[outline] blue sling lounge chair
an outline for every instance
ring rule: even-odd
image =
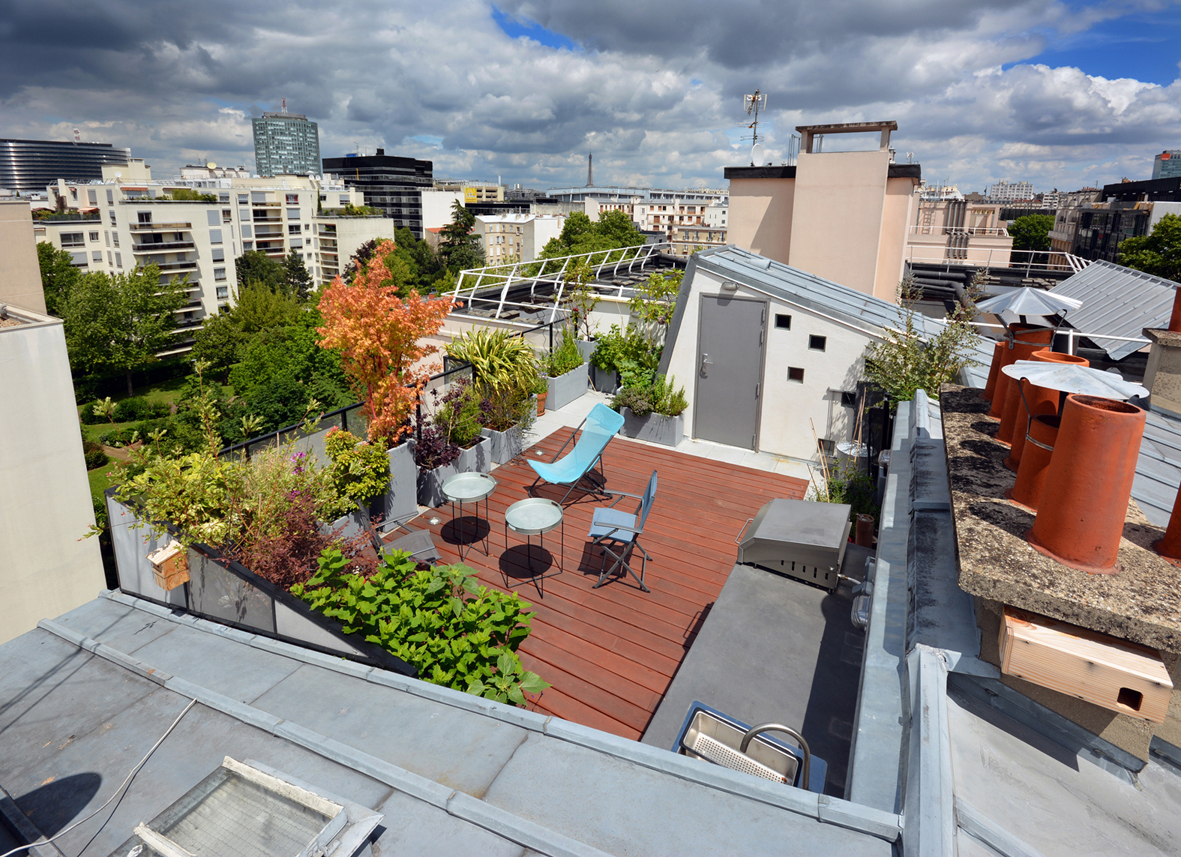
[[[582,487],[586,492],[611,496],[591,473],[596,463],[601,463],[601,456],[609,441],[623,425],[624,419],[622,415],[612,410],[602,403],[598,403],[558,451],[551,463],[528,461],[539,479],[551,484],[569,486],[560,503],[565,503],[570,493],[584,481],[590,485]],[[574,447],[564,458],[557,460],[580,429],[582,433]],[[537,482],[536,478],[531,489]]]

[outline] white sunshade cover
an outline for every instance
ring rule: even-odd
[[[1075,394],[1089,395],[1120,400],[1124,400],[1134,397],[1147,397],[1150,391],[1142,385],[1126,381],[1115,371],[1102,371],[1080,365],[1021,360],[1002,368],[1001,372],[1014,379],[1025,379],[1035,386]]]
[[[1042,289],[1027,287],[1023,287],[976,304],[979,310],[996,314],[1007,312],[1019,316],[1040,316],[1059,315],[1082,306],[1082,301],[1077,299],[1054,294]]]

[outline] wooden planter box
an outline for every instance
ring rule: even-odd
[[[548,378],[548,399],[546,405],[547,410],[557,410],[574,401],[586,393],[589,381],[588,365],[585,361],[582,365],[560,376]]]
[[[621,412],[624,417],[624,424],[621,431],[624,436],[672,447],[676,447],[684,437],[684,420],[683,415],[672,417],[660,414],[652,413],[642,417],[636,415],[624,406]]]
[[[486,428],[482,429],[482,435],[489,439],[490,454],[492,462],[497,465],[502,465],[511,461],[523,451],[523,432],[520,426],[515,426],[506,431],[500,432]]]

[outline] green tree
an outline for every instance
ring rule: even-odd
[[[235,259],[235,264],[237,283],[240,289],[248,284],[254,283],[263,284],[273,291],[281,291],[284,287],[286,280],[284,266],[264,253],[259,251],[250,250]]]
[[[38,242],[37,251],[44,296],[48,314],[61,318],[64,311],[66,300],[71,289],[81,276],[80,270],[73,266],[71,253],[57,249],[49,242]]]
[[[239,360],[239,352],[245,341],[245,337],[230,313],[220,313],[207,318],[202,327],[196,334],[190,357],[194,362],[203,361],[208,364],[208,371],[225,381],[231,367]]]
[[[125,372],[128,396],[133,395],[132,371],[156,360],[156,355],[174,343],[172,333],[176,326],[175,312],[188,302],[187,291],[182,279],[161,284],[158,267],[153,265],[124,274],[110,275],[100,272],[84,274],[71,289],[65,304],[63,319],[71,364],[76,371],[93,372],[113,369]]]
[[[249,336],[270,328],[288,324],[299,315],[300,307],[298,300],[292,295],[274,291],[264,284],[258,283],[250,283],[239,288],[235,306],[230,311],[230,316],[242,335]]]
[[[1045,251],[1050,249],[1050,243],[1048,235],[1054,224],[1054,217],[1050,215],[1026,215],[1016,219],[1009,224],[1008,231],[1013,240],[1013,250]]]
[[[295,296],[301,301],[306,300],[312,287],[312,278],[301,255],[294,249],[287,254],[282,264],[286,293]]]
[[[454,272],[471,268],[482,267],[485,263],[485,255],[480,243],[479,237],[472,232],[476,217],[456,200],[453,204],[453,221],[442,228],[438,254],[447,269]]]
[[[1119,244],[1119,260],[1122,265],[1170,280],[1181,282],[1181,216],[1166,213],[1157,223],[1149,236],[1139,236],[1127,239]]]
[[[933,399],[938,399],[940,387],[945,383],[953,382],[964,367],[976,363],[974,353],[980,337],[972,322],[976,314],[975,300],[979,290],[979,281],[985,275],[981,272],[966,291],[964,299],[944,321],[942,330],[925,340],[917,306],[922,294],[912,277],[905,278],[898,287],[899,327],[884,329],[881,342],[872,342],[864,349],[865,377],[885,390],[892,408],[900,401],[910,401],[918,389],[923,389]]]

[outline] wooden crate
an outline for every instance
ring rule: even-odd
[[[147,557],[153,568],[155,582],[167,591],[174,589],[189,581],[189,573],[187,563],[187,551],[174,539],[167,545],[156,550]]]
[[[1173,685],[1159,653],[1149,648],[1063,622],[1006,606],[1000,634],[1001,672],[1126,715],[1156,723],[1164,723]]]

